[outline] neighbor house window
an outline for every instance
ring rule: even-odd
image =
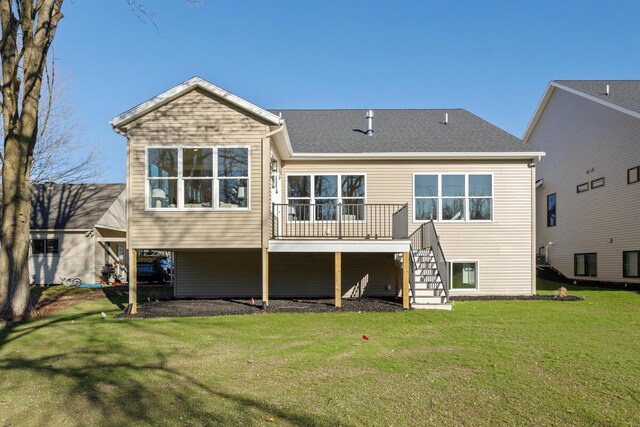
[[[336,221],[340,212],[343,220],[352,220],[361,221],[365,219],[365,213],[364,209],[366,194],[365,176],[356,174],[320,174],[316,175],[293,175],[287,176],[287,195],[289,207],[288,216],[289,221]]]
[[[451,262],[450,265],[451,289],[466,290],[473,290],[477,289],[478,285],[477,275],[478,271],[478,266],[477,262]]]
[[[603,176],[602,178],[601,178],[594,180],[591,181],[591,189],[602,187],[605,185],[605,181]]]
[[[59,243],[58,239],[33,239],[31,242],[32,254],[59,254]]]
[[[593,277],[597,276],[597,253],[582,253],[580,254],[574,254],[574,276],[588,276]]]
[[[623,277],[628,278],[640,278],[640,267],[639,269],[640,261],[640,250],[635,251],[623,251]]]
[[[547,195],[547,227],[556,226],[556,193]]]
[[[183,147],[179,148],[148,148],[147,153],[147,207],[153,209],[235,209],[248,207],[249,165],[249,149],[245,147]]]
[[[636,166],[638,167],[634,167],[627,170],[627,183],[629,184],[636,183],[640,181],[640,166]]]
[[[414,177],[414,221],[442,220],[447,221],[463,221],[492,220],[493,178],[491,174],[417,174]]]
[[[589,190],[589,183],[584,183],[577,186],[577,193],[580,193],[585,192]]]

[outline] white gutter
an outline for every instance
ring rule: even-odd
[[[480,158],[491,159],[533,159],[538,163],[546,153],[542,152],[380,152],[378,153],[295,153],[291,156],[292,160],[324,160],[347,159],[369,160],[384,159],[407,160],[446,159],[476,159]]]

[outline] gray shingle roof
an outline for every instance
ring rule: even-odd
[[[640,80],[556,80],[553,82],[601,99],[636,112],[640,113]],[[609,95],[605,95],[607,83],[609,86]]]
[[[31,229],[92,229],[99,220],[125,188],[125,184],[63,184],[47,183],[32,185],[32,198]]]
[[[366,136],[367,123],[365,117],[365,110],[271,110],[277,113],[281,112],[286,123],[294,153],[343,153],[432,152],[528,152],[531,147],[526,145],[518,138],[463,109],[374,109],[373,130],[374,136]],[[449,123],[444,125],[445,113],[449,115]]]

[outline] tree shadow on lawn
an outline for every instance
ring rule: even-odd
[[[267,401],[221,389],[167,365],[171,358],[188,356],[158,351],[144,351],[145,342],[129,340],[139,348],[113,340],[113,335],[102,338],[93,326],[81,320],[97,314],[92,312],[60,317],[49,321],[11,325],[0,330],[0,350],[39,330],[58,327],[61,322],[79,321],[78,328],[71,333],[80,335],[70,341],[81,344],[71,349],[50,349],[49,354],[30,357],[28,352],[7,352],[0,360],[0,373],[5,385],[18,393],[21,386],[29,387],[41,382],[47,385],[42,392],[48,400],[52,388],[63,397],[64,407],[29,412],[34,418],[38,412],[43,419],[33,421],[37,424],[47,424],[64,412],[72,419],[80,421],[89,414],[99,418],[99,425],[196,423],[200,425],[239,424],[258,424],[273,420],[284,421],[297,425],[319,426],[340,424],[341,420],[324,415],[307,414],[301,408],[294,411],[279,407]],[[11,384],[9,378],[25,372],[34,383]],[[128,322],[121,330],[124,335],[132,329],[139,331],[145,327],[140,322]]]

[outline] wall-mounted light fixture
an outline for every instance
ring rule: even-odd
[[[272,158],[270,163],[271,171],[272,172],[274,173],[277,172],[278,168],[278,163],[276,159],[274,158]]]

